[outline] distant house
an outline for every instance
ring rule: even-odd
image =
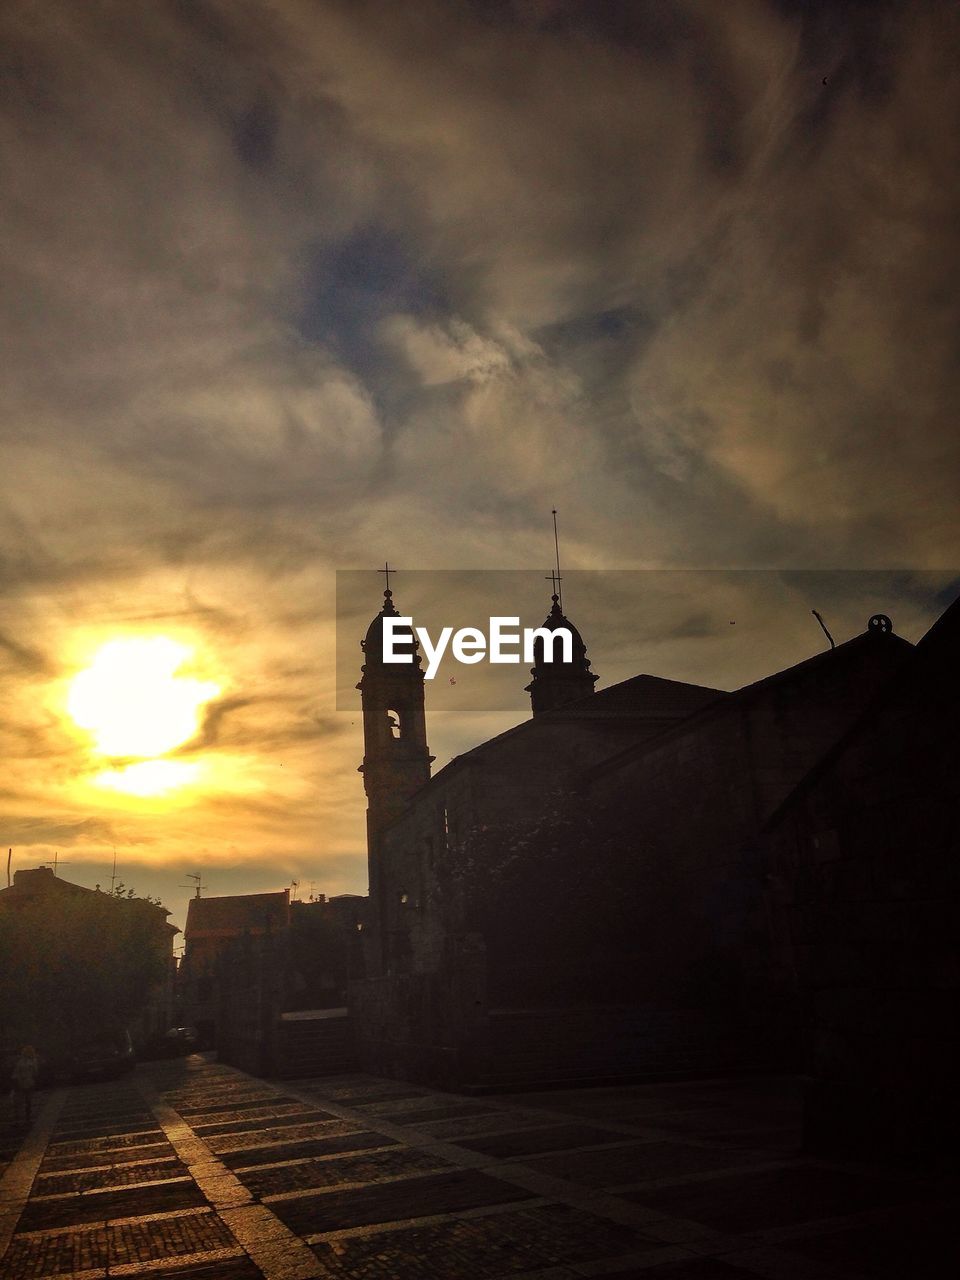
[[[291,902],[290,974],[285,992],[284,1011],[330,1008],[347,1004],[349,982],[365,977],[363,937],[367,919],[367,899],[364,895],[348,894],[327,897],[322,894],[307,902]]]
[[[176,968],[173,950],[174,937],[181,931],[168,920],[169,910],[142,898],[119,896],[114,899],[120,911],[138,912],[164,961],[164,977],[130,1027],[133,1042],[138,1045],[163,1032],[170,1026],[174,1007],[174,984]],[[91,889],[62,879],[48,866],[16,870],[12,885],[0,891],[0,911],[39,911],[53,914],[64,901],[108,897],[99,888]]]
[[[346,1030],[334,1021],[346,1002],[349,983],[365,976],[363,934],[367,918],[367,898],[355,894],[291,903],[288,889],[277,892],[191,900],[185,932],[185,953],[179,976],[181,1017],[200,1031],[202,1042],[216,1048],[223,1060],[259,1074],[307,1074],[316,1067],[320,1053],[325,1063],[353,1064]],[[336,1042],[331,1053],[331,1036]]]
[[[288,931],[290,923],[289,888],[278,892],[212,897],[196,897],[190,901],[184,933],[185,947],[178,977],[178,1005],[182,1022],[197,1027],[203,1043],[216,1044],[219,1017],[218,966],[221,959],[239,941],[273,936]]]

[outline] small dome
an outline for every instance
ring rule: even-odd
[[[590,666],[585,644],[579,631],[561,612],[558,595],[554,594],[552,598],[553,603],[550,613],[542,625],[543,629],[551,631],[566,629],[572,634],[572,660],[568,663],[555,658],[551,663],[544,663],[544,645],[542,640],[537,638],[534,643],[534,666],[531,670],[532,675],[541,675],[547,672],[556,675],[574,674],[579,675],[589,671]]]
[[[383,667],[383,621],[385,617],[401,617],[393,603],[391,590],[387,589],[384,593],[384,601],[381,611],[370,623],[361,644],[365,657],[364,670],[371,666]],[[390,669],[398,673],[419,671],[421,663],[419,645],[413,632],[409,627],[395,629],[394,651],[398,653],[413,652],[414,660],[412,664],[398,664]]]

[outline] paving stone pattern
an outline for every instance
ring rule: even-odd
[[[39,1196],[62,1194],[123,1186],[152,1181],[159,1181],[187,1174],[185,1166],[172,1155],[165,1158],[119,1163],[90,1168],[60,1172],[41,1172],[38,1176],[34,1188],[34,1195]]]
[[[309,1157],[314,1158],[375,1148],[398,1142],[395,1138],[364,1130],[297,1142],[288,1142],[285,1138],[285,1131],[277,1130],[277,1142],[267,1144],[261,1140],[259,1145],[221,1154],[225,1166],[237,1170],[262,1164],[272,1164],[282,1160],[297,1160]]]
[[[584,1187],[611,1187],[725,1170],[731,1171],[743,1165],[755,1164],[771,1158],[768,1154],[754,1150],[719,1150],[706,1146],[687,1143],[658,1141],[639,1144],[622,1145],[613,1149],[570,1151],[528,1159],[530,1167],[546,1174],[570,1180]]]
[[[285,1082],[282,1089],[197,1055],[182,1061],[143,1066],[123,1081],[72,1088],[49,1098],[31,1135],[13,1121],[0,1126],[0,1215],[3,1280],[92,1280],[125,1274],[167,1280],[468,1280],[575,1280],[589,1276],[660,1280],[930,1280],[956,1273],[960,1257],[953,1220],[960,1206],[957,1184],[944,1177],[805,1159],[797,1149],[798,1089],[790,1079],[748,1079],[584,1090],[509,1097],[465,1098],[363,1075]]]
[[[449,1167],[449,1162],[436,1154],[396,1144],[391,1148],[340,1158],[303,1160],[257,1169],[244,1170],[241,1176],[245,1185],[259,1197],[300,1189],[330,1187],[346,1184],[373,1184]]]
[[[17,1234],[3,1262],[5,1279],[16,1280],[65,1275],[91,1270],[101,1270],[106,1277],[109,1268],[128,1262],[149,1262],[210,1251],[235,1243],[226,1228],[211,1211],[202,1214],[129,1221],[95,1227],[63,1229],[36,1236]]]
[[[641,1250],[660,1250],[659,1244],[645,1239],[640,1233],[581,1210],[562,1205],[548,1205],[533,1209],[517,1210],[465,1219],[461,1218],[425,1227],[356,1236],[315,1246],[317,1255],[334,1275],[363,1280],[401,1275],[421,1280],[446,1280],[450,1275],[492,1277],[600,1257],[628,1254]]]
[[[498,1204],[529,1198],[530,1193],[478,1171],[456,1170],[440,1175],[405,1180],[341,1191],[336,1190],[313,1197],[300,1197],[270,1202],[274,1212],[297,1232],[305,1235],[424,1216],[428,1214],[444,1214],[491,1204]]]
[[[483,1154],[505,1158],[517,1156],[528,1156],[547,1151],[565,1150],[623,1142],[623,1136],[617,1132],[586,1126],[560,1125],[491,1135],[483,1138],[469,1138],[460,1140],[460,1145]]]
[[[92,1160],[90,1151],[85,1150],[65,1155],[54,1152],[49,1146],[40,1168],[42,1174],[57,1172],[82,1170],[90,1167],[105,1168],[116,1167],[139,1162],[148,1162],[174,1156],[173,1149],[162,1135],[158,1141],[135,1147],[98,1151]]]

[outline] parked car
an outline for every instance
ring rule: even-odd
[[[199,1047],[199,1037],[196,1029],[191,1026],[177,1026],[169,1029],[162,1035],[154,1036],[143,1048],[141,1056],[152,1059],[181,1057],[193,1052]]]
[[[181,1056],[194,1052],[198,1046],[199,1037],[196,1029],[191,1026],[177,1026],[169,1029],[164,1037],[169,1049],[169,1056]]]

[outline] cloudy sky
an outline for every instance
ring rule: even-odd
[[[108,880],[115,845],[123,879],[183,912],[185,872],[201,870],[212,894],[300,884],[331,893],[366,889],[358,723],[335,702],[335,570],[370,569],[370,614],[380,599],[375,566],[529,570],[531,588],[516,610],[541,621],[552,549],[549,508],[560,508],[565,561],[574,570],[706,569],[901,570],[887,579],[835,576],[828,594],[841,638],[862,627],[865,608],[888,603],[902,633],[915,640],[950,596],[960,553],[956,498],[958,136],[960,15],[955,4],[772,0],[408,0],[7,0],[0,11],[2,460],[0,664],[3,841],[21,867],[59,856],[79,883]],[[817,651],[824,638],[777,573],[737,579],[629,574],[610,597],[570,588],[566,599],[605,683],[643,669],[729,688]],[[526,714],[520,678],[513,711],[459,715],[448,685],[430,728],[439,760]],[[171,712],[171,668],[194,729],[175,745],[111,736],[97,705],[152,721]]]

